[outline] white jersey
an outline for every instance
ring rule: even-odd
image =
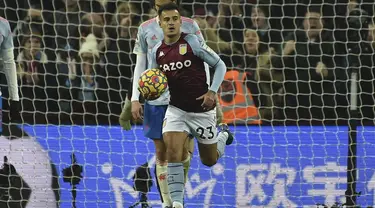
[[[159,21],[158,16],[154,18],[149,20],[143,23],[139,26],[138,31],[137,37],[135,45],[133,52],[138,55],[139,54],[147,54],[147,69],[151,68],[152,60],[152,50],[157,43],[164,39],[163,31],[159,25]],[[182,21],[181,28],[181,32],[189,34],[196,34],[202,42],[204,39],[202,35],[199,27],[197,23],[193,20],[185,17],[181,17]],[[167,90],[162,96],[157,99],[152,101],[147,101],[151,105],[169,105],[169,91]],[[134,92],[138,92],[138,81],[133,79],[133,93],[132,97],[139,97],[139,93],[135,94]],[[210,74],[209,73],[207,68],[206,75]]]
[[[12,100],[17,101],[19,100],[17,79],[16,68],[14,58],[13,49],[14,49],[11,29],[8,21],[0,16],[0,49],[1,65],[7,80],[9,92],[9,98]],[[0,97],[1,95],[1,89],[0,91]]]

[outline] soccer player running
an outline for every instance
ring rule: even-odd
[[[15,121],[19,119],[19,96],[16,69],[14,58],[14,48],[12,36],[12,32],[8,21],[2,17],[0,17],[0,46],[1,46],[0,50],[2,61],[3,68],[2,69],[6,77],[8,88],[10,103],[9,102],[10,115],[11,121]],[[0,90],[0,135],[3,129],[2,124],[2,95]]]
[[[151,68],[159,68],[165,73],[167,77],[170,96],[170,102],[167,109],[163,125],[163,137],[166,148],[168,165],[168,187],[173,204],[173,208],[183,208],[184,172],[183,165],[184,145],[187,141],[189,135],[193,135],[197,138],[200,157],[203,164],[207,166],[213,166],[224,153],[225,147],[233,142],[233,136],[227,131],[221,131],[217,134],[216,123],[216,114],[215,105],[216,94],[224,78],[226,71],[226,66],[219,56],[194,34],[181,33],[181,27],[182,21],[178,7],[174,3],[164,5],[159,8],[158,15],[160,20],[159,24],[163,31],[165,38],[152,48],[151,55]],[[215,69],[213,80],[211,86],[208,86],[204,63],[205,62]]]
[[[167,207],[171,206],[171,200],[169,194],[167,180],[167,162],[165,145],[162,136],[162,124],[169,101],[169,92],[164,93],[159,99],[152,101],[147,101],[144,106],[144,118],[141,105],[139,101],[138,80],[141,75],[146,69],[150,68],[151,58],[150,54],[153,47],[163,39],[163,32],[159,25],[159,17],[156,17],[141,24],[138,30],[137,40],[133,51],[137,56],[135,69],[133,79],[131,102],[127,99],[120,116],[120,125],[126,130],[130,130],[130,120],[132,116],[135,120],[143,119],[144,131],[145,137],[150,138],[154,141],[156,156],[156,166],[155,170],[163,207]],[[196,34],[198,38],[203,41],[203,37],[196,22],[189,18],[181,17],[181,30],[187,33]],[[186,142],[183,154],[184,161],[183,162],[185,177],[185,182],[187,177],[191,158],[189,154],[189,150],[192,152],[194,141],[195,140],[191,139]],[[153,5],[157,11],[160,6],[170,3],[175,3],[178,7],[179,3],[179,0],[154,0]],[[224,124],[218,127],[228,131],[228,127]],[[207,63],[206,65],[206,73],[209,75]]]

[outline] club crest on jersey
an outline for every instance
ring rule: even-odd
[[[181,55],[185,55],[187,52],[187,44],[180,44],[179,47],[179,54]]]

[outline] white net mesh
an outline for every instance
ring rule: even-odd
[[[374,115],[375,74],[374,67],[375,27],[373,21],[374,2],[363,0],[332,0],[323,2],[304,0],[267,1],[243,0],[182,1],[183,14],[197,22],[208,45],[221,56],[228,68],[219,96],[223,111],[223,121],[230,124],[236,138],[235,144],[227,148],[225,156],[212,168],[204,167],[195,151],[185,193],[186,207],[314,207],[318,204],[331,205],[348,202],[345,196],[347,189],[347,170],[352,167],[348,159],[348,145],[350,138],[347,125],[356,121],[361,126],[356,130],[357,148],[357,192],[362,192],[356,203],[362,207],[375,205],[375,140]],[[0,208],[8,201],[23,200],[24,207],[45,207],[46,201],[58,201],[61,207],[69,207],[72,201],[70,184],[63,181],[62,170],[70,165],[70,156],[74,151],[79,164],[83,165],[83,178],[77,186],[77,207],[128,207],[138,200],[138,193],[133,190],[133,177],[136,167],[148,162],[153,179],[155,159],[153,142],[143,136],[142,126],[134,125],[131,131],[123,131],[118,125],[119,115],[131,84],[136,57],[132,52],[139,24],[157,15],[147,0],[122,1],[81,1],[73,0],[57,1],[5,0],[0,2],[1,16],[9,20],[14,36],[15,52],[22,109],[23,129],[41,144],[34,147],[27,146],[25,141],[7,140],[0,148],[0,157],[3,151],[35,194],[13,195],[3,191],[7,188],[1,180],[7,174],[0,173]],[[45,150],[56,167],[42,173],[23,166],[23,159],[12,154],[13,149],[22,145],[28,154],[38,148]],[[156,207],[161,204],[154,178],[154,183],[148,194],[148,202]],[[34,160],[28,162],[38,167],[44,157],[34,153]],[[51,180],[53,170],[57,170],[60,189]],[[2,78],[2,97],[7,98],[6,81]],[[51,186],[60,192],[60,197],[51,196]],[[355,76],[358,80],[357,85],[349,85]],[[355,102],[356,97],[358,108],[348,107]],[[32,175],[42,176],[34,183]]]

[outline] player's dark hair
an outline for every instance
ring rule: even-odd
[[[150,0],[150,4],[151,8],[154,8],[155,6],[155,1],[157,0]],[[173,0],[172,4],[173,3],[174,3],[178,6],[180,6],[180,4],[181,0]]]
[[[160,6],[159,10],[158,11],[158,16],[161,16],[162,12],[164,11],[168,11],[177,10],[180,14],[180,10],[178,6],[179,5],[177,5],[174,3],[170,3]]]

